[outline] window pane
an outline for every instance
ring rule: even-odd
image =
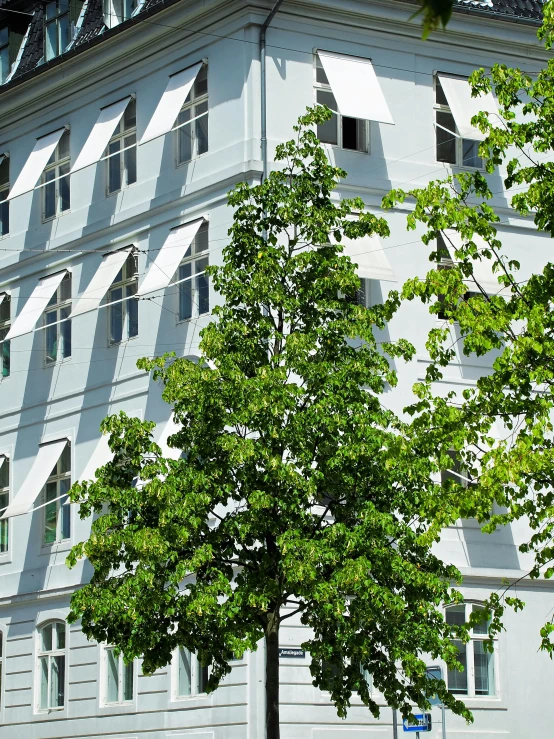
[[[51,218],[56,215],[56,183],[51,181],[55,178],[55,169],[45,171],[45,180],[48,184],[44,185],[44,215],[45,219]]]
[[[444,93],[442,86],[438,77],[435,78],[435,84],[436,104],[441,105],[448,106],[448,102]]]
[[[132,662],[129,664],[123,664],[123,701],[132,701],[133,697],[133,664]]]
[[[206,693],[206,687],[208,680],[208,667],[202,665],[198,662],[198,684],[197,688],[199,693]]]
[[[455,640],[453,643],[457,648],[459,652],[457,658],[463,668],[463,673],[449,668],[447,670],[447,686],[450,693],[455,694],[468,694],[467,683],[467,660],[466,645],[460,641]]]
[[[129,338],[134,337],[138,335],[138,300],[131,297],[126,302],[126,306],[128,318],[128,334]],[[126,296],[133,296],[137,290],[137,282],[126,286]]]
[[[50,544],[56,542],[57,526],[57,517],[58,503],[55,499],[57,496],[57,485],[54,481],[46,484],[46,501],[51,501],[44,507],[45,515],[44,544]]]
[[[3,553],[7,552],[9,548],[9,528],[7,519],[2,519],[0,522],[0,552]],[[0,509],[5,509],[9,503],[9,497],[6,493],[0,496]]]
[[[110,142],[108,149],[108,154],[115,154],[108,159],[108,192],[110,193],[118,191],[121,189],[121,155],[116,153],[121,149],[120,141]]]
[[[122,303],[118,303],[110,307],[110,340],[115,343],[121,342],[123,335],[123,307]],[[110,303],[122,299],[122,289],[118,288],[110,292]]]
[[[59,474],[69,473],[71,469],[71,448],[69,444],[67,444],[64,449],[60,457],[58,468],[59,470]]]
[[[60,358],[66,358],[71,356],[72,349],[71,346],[71,321],[69,318],[71,307],[66,307],[59,310],[60,319],[69,319],[59,324],[60,344],[61,342],[60,353]]]
[[[4,83],[8,75],[10,70],[9,55],[9,48],[10,47],[6,46],[0,50],[0,83]]]
[[[462,165],[470,167],[481,168],[483,165],[483,161],[478,154],[479,143],[480,142],[466,139],[462,139]]]
[[[8,193],[7,189],[0,193],[0,235],[5,235],[9,233],[9,203],[6,199]]]
[[[64,703],[65,662],[65,657],[62,655],[58,655],[51,658],[51,668],[50,703],[50,707],[63,707]]]
[[[200,155],[208,151],[208,121],[209,117],[207,114],[196,120],[196,127],[197,149],[196,154]],[[208,103],[204,101],[204,103],[197,105],[195,109],[195,114],[198,115],[208,112]]]
[[[110,703],[114,703],[118,702],[118,680],[119,676],[118,671],[118,659],[115,657],[113,649],[107,649],[106,652],[107,674],[106,697],[106,702]]]
[[[46,327],[45,333],[46,349],[46,362],[55,362],[57,358],[58,343],[57,341],[58,329],[57,320],[58,314],[57,309],[49,312],[45,314]]]
[[[208,90],[208,83],[207,66],[203,65],[198,74],[195,82],[194,89],[194,94],[195,98],[202,96],[207,94]]]
[[[324,123],[317,126],[317,135],[321,143],[338,144],[337,125],[337,115],[333,114],[332,118]],[[332,111],[337,111],[337,106],[336,101],[332,93],[324,90],[317,90],[317,103],[329,107]]]
[[[46,46],[45,48],[46,60],[50,60],[57,56],[57,22],[51,22],[46,27]],[[47,7],[47,18],[48,16],[48,6]]]
[[[58,181],[60,202],[60,211],[63,212],[70,208],[70,186],[69,163],[59,166],[59,175],[64,177]]]
[[[70,154],[70,150],[69,146],[70,142],[69,136],[69,132],[65,131],[62,135],[58,144],[56,151],[56,155],[58,160],[62,160],[68,158]]]
[[[65,648],[65,635],[66,631],[65,628],[65,624],[61,623],[55,623],[56,643],[56,647],[61,650]]]
[[[473,640],[475,680],[475,695],[495,695],[494,654],[485,651],[482,641]]]
[[[179,284],[179,319],[184,321],[192,317],[192,280],[188,280]],[[182,280],[191,276],[191,264],[181,265],[179,269],[179,280]]]
[[[456,164],[456,138],[455,134],[456,130],[455,123],[453,116],[449,113],[441,111],[436,111],[436,144],[436,155],[437,161]]]
[[[365,131],[365,122],[354,118],[342,117],[342,144],[343,148],[352,150],[363,151],[365,144],[365,136],[361,135],[362,131]]]
[[[58,53],[60,54],[64,52],[67,48],[69,44],[71,39],[70,32],[70,26],[69,15],[67,14],[58,19],[59,29],[59,48]]]
[[[183,163],[191,160],[192,156],[192,148],[191,123],[178,129],[178,162]],[[191,119],[191,109],[189,108],[180,112],[177,121],[178,125],[182,124]]]
[[[197,293],[198,313],[201,314],[209,313],[209,283],[207,275],[202,274],[197,277],[197,286],[196,284]],[[206,257],[205,259],[197,260],[196,265],[196,273],[203,272],[208,265],[208,260]]]
[[[128,104],[125,110],[123,118],[124,129],[128,131],[136,127],[136,100],[131,99]]]
[[[194,253],[197,254],[208,250],[209,246],[209,241],[208,236],[209,232],[207,223],[203,223],[200,227],[198,231],[194,240]]]
[[[9,488],[9,460],[4,458],[4,462],[0,468],[0,488]]]
[[[321,84],[330,85],[324,69],[319,58],[320,57],[316,57],[316,81]]]
[[[40,709],[48,709],[48,667],[49,657],[41,657],[39,661],[40,663],[40,679],[41,683],[40,690]]]
[[[61,527],[61,540],[70,539],[70,517],[71,509],[68,501],[68,497],[66,494],[60,501]],[[59,490],[60,494],[68,493],[71,483],[70,477],[65,479],[60,481],[60,485]]]
[[[10,372],[10,340],[2,342],[2,376],[5,377],[9,376]]]
[[[465,604],[451,606],[446,609],[445,618],[447,624],[456,625],[463,625],[465,622]]]
[[[48,624],[42,628],[41,633],[41,649],[44,653],[52,650],[52,632],[53,624]]]
[[[136,145],[132,148],[128,149],[124,152],[124,164],[126,172],[126,181],[128,185],[136,182],[137,178],[136,160],[137,152]],[[136,144],[136,135],[132,135],[124,138],[124,148],[131,146]]]
[[[179,650],[179,660],[178,683],[178,692],[179,696],[187,696],[191,694],[191,655],[189,650],[181,647]]]

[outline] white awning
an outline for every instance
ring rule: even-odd
[[[5,518],[24,514],[30,511],[36,499],[45,485],[47,480],[58,461],[68,441],[65,437],[64,439],[44,443],[39,445],[38,452],[23,484],[6,510],[0,517]]]
[[[67,269],[41,279],[31,294],[21,312],[16,318],[8,333],[4,339],[8,340],[32,332],[36,324],[59,285],[67,273]]]
[[[168,133],[172,128],[203,64],[199,63],[182,71],[170,76],[167,86],[140,141],[141,144]]]
[[[439,73],[438,77],[457,127],[459,135],[463,138],[472,140],[481,141],[485,139],[485,134],[471,125],[471,118],[482,111],[498,115],[498,109],[492,93],[476,97],[471,97],[471,88],[467,79],[454,77]],[[493,118],[493,122],[496,126],[500,120]]]
[[[143,295],[166,288],[170,283],[179,265],[186,253],[204,220],[199,219],[171,230],[167,238],[138,288],[137,295]]]
[[[66,129],[61,128],[51,133],[37,139],[35,146],[10,191],[7,200],[11,199],[34,189],[47,163]]]
[[[472,260],[473,266],[473,272],[475,279],[487,294],[492,295],[511,295],[510,288],[502,285],[498,282],[498,277],[503,273],[500,271],[493,272],[492,265],[495,260],[484,258]],[[454,230],[448,229],[444,232],[447,249],[451,244],[454,249],[461,249],[464,243],[460,233]],[[472,240],[480,251],[489,248],[487,244],[482,237],[477,234],[473,234]],[[465,282],[471,292],[479,292],[479,289],[473,279],[466,279]],[[452,249],[449,248],[452,260],[456,260]]]
[[[165,457],[176,460],[181,456],[182,450],[170,447],[167,444],[168,437],[176,433],[180,430],[181,426],[174,421],[173,417],[172,415],[163,427],[158,440],[157,443],[160,447],[164,456]]]
[[[71,173],[84,168],[97,162],[101,157],[107,146],[109,141],[121,119],[132,96],[129,96],[100,110],[100,114],[95,124],[75,162],[71,169]]]
[[[125,262],[133,247],[130,246],[106,255],[105,255],[101,264],[82,295],[77,301],[72,310],[71,317],[97,309],[117,274]]]
[[[97,469],[107,464],[112,459],[113,455],[109,447],[109,435],[102,435],[99,440],[92,454],[87,461],[83,470],[79,476],[77,482],[89,481],[95,479],[95,473]]]
[[[370,60],[318,50],[318,54],[335,97],[340,114],[344,116],[391,124],[395,124],[393,120],[372,64]]]
[[[397,282],[396,278],[381,245],[379,238],[375,235],[360,238],[355,240],[344,237],[340,243],[344,246],[344,254],[350,257],[357,266],[356,273],[360,278],[380,280],[384,281]]]

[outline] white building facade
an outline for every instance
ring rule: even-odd
[[[7,0],[0,7],[0,198],[0,508],[6,509],[0,525],[0,739],[146,738],[237,739],[263,738],[264,650],[238,660],[217,692],[205,694],[205,672],[190,654],[176,653],[172,664],[146,678],[138,662],[126,667],[108,646],[87,641],[79,626],[66,624],[71,593],[92,574],[86,561],[70,571],[64,563],[71,546],[87,537],[90,526],[64,498],[72,482],[90,478],[107,457],[98,426],[107,414],[121,411],[157,422],[156,439],[163,443],[170,427],[159,389],[136,365],[137,358],[175,351],[180,357],[197,355],[200,331],[217,299],[204,273],[205,264],[219,264],[232,217],[225,195],[238,181],[258,182],[262,174],[260,29],[273,5],[269,0],[179,0],[175,2],[70,0],[33,4]],[[540,5],[471,3],[458,6],[447,29],[423,42],[412,4],[385,0],[284,0],[267,31],[267,134],[270,165],[276,144],[290,138],[295,120],[316,100],[339,113],[319,131],[332,160],[349,172],[338,195],[362,197],[368,209],[378,214],[382,196],[392,187],[411,188],[459,169],[479,167],[466,80],[474,68],[502,62],[535,72],[548,58],[536,40]],[[466,650],[467,670],[448,683],[475,713],[474,725],[447,714],[447,736],[521,739],[552,734],[547,710],[553,663],[538,650],[540,626],[554,607],[553,586],[522,579],[517,590],[528,606],[521,615],[507,615],[507,627],[490,659],[482,650],[483,634],[475,633]],[[350,739],[393,736],[391,709],[384,706],[379,720],[356,700],[346,721],[339,720],[327,694],[311,686],[308,654],[282,659],[281,712],[283,738]],[[445,532],[440,552],[462,570],[468,609],[508,579],[525,575],[526,563],[516,549],[521,532],[509,529],[486,537],[468,522]],[[357,255],[367,301],[377,301],[390,289],[429,269],[428,250],[405,225],[409,205],[388,215],[392,237],[371,249],[359,247]],[[510,209],[500,174],[491,176],[505,247],[521,262],[523,279],[546,263],[550,243]],[[436,321],[422,304],[404,306],[389,328],[391,338],[406,337],[418,347],[417,361],[400,369],[399,388],[389,399],[401,411],[428,361],[424,340]],[[490,362],[461,355],[445,374],[444,389],[471,387]],[[282,648],[297,649],[306,637],[301,625],[283,627]],[[434,708],[432,736],[442,736],[441,713]]]

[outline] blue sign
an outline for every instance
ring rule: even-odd
[[[410,721],[406,718],[403,720],[403,732],[427,732],[431,731],[432,726],[431,719],[431,714],[425,713],[427,714],[415,714],[414,717],[417,723],[413,724],[408,722]]]

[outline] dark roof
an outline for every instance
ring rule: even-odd
[[[30,20],[30,26],[20,60],[11,80],[4,85],[3,89],[28,77],[44,63],[44,0],[0,0],[0,24],[12,26],[17,23],[19,32],[24,32]],[[145,0],[136,16],[113,28],[107,29],[103,16],[103,0],[85,0],[83,16],[74,41],[65,53],[45,64],[44,68],[56,65],[69,56],[77,53],[83,48],[99,42],[101,36],[115,35],[180,0]],[[542,19],[543,0],[455,0],[455,11],[482,14],[514,20],[524,20],[538,25]],[[2,13],[3,8],[10,9],[11,13]]]

